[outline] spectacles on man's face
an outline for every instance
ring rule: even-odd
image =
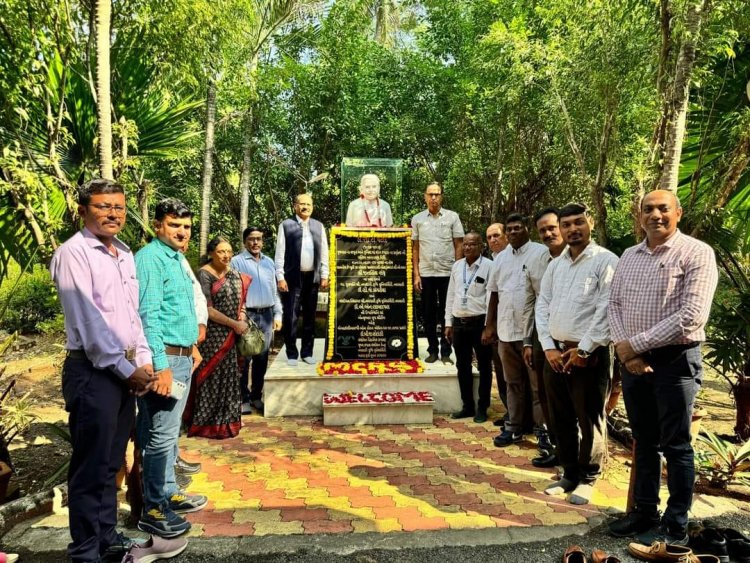
[[[127,208],[123,206],[118,205],[104,204],[87,204],[97,210],[98,213],[102,215],[107,215],[114,212],[114,214],[119,215],[126,215]]]
[[[425,196],[428,198],[439,198],[443,195],[440,193],[425,193]]]

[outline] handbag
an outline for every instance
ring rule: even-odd
[[[237,345],[239,353],[244,357],[251,357],[262,353],[265,346],[265,336],[263,332],[252,319],[247,319],[248,329],[238,338]]]

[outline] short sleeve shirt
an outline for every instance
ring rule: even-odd
[[[464,236],[464,231],[458,213],[442,208],[434,215],[430,214],[428,210],[424,210],[413,217],[412,222],[412,239],[419,244],[419,273],[421,277],[449,277],[455,260],[455,251],[453,240]]]

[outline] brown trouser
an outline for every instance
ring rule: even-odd
[[[535,425],[540,427],[544,425],[544,418],[538,391],[539,378],[535,370],[527,367],[523,361],[523,341],[501,342],[499,344],[499,355],[502,363],[504,377],[507,388],[507,396],[509,419],[505,427],[507,431],[522,432],[527,412],[527,385],[530,385],[532,397],[532,406],[533,418]]]

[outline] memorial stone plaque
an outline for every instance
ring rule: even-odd
[[[333,291],[329,321],[333,323],[333,331],[329,325],[326,359],[330,361],[363,360],[392,360],[413,359],[414,330],[412,308],[410,231],[406,229],[386,229],[372,230],[337,227],[332,231],[333,271]]]

